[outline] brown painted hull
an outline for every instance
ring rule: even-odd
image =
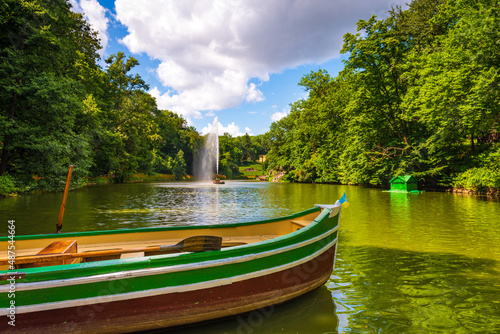
[[[121,333],[183,325],[240,314],[285,301],[301,295],[322,285],[327,281],[333,270],[336,246],[334,245],[328,250],[309,261],[294,267],[268,275],[253,278],[218,287],[187,292],[173,293],[130,300],[120,301],[23,314],[16,315],[16,327],[7,326],[8,317],[1,317],[0,331],[11,331],[17,333]],[[115,281],[115,288],[119,288],[120,281]]]

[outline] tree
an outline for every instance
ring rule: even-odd
[[[179,150],[174,159],[170,158],[169,163],[169,167],[177,180],[182,180],[183,178],[186,174],[186,163],[184,159],[184,154],[182,150]]]
[[[34,173],[43,177],[43,183],[50,187],[59,187],[70,163],[75,164],[75,177],[81,176],[88,168],[90,164],[89,138],[86,125],[80,121],[84,117],[82,103],[86,96],[82,78],[98,68],[96,64],[98,57],[99,42],[95,34],[79,14],[72,13],[67,2],[62,0],[46,1],[32,0],[28,1],[10,0],[1,5],[0,65],[0,140],[2,144],[2,154],[0,164],[0,175],[8,171],[13,174],[30,176]],[[81,76],[76,75],[75,67],[79,68]]]
[[[353,35],[348,33],[344,37],[344,46],[342,51],[350,54],[342,74],[353,83],[352,96],[346,109],[350,126],[346,127],[349,142],[342,158],[350,161],[343,166],[350,165],[349,169],[339,172],[345,176],[341,179],[345,182],[385,184],[391,176],[403,173],[421,173],[433,164],[425,143],[433,132],[418,116],[414,109],[408,105],[408,91],[413,89],[420,75],[418,71],[418,64],[412,60],[419,56],[433,51],[433,44],[447,28],[444,20],[438,24],[432,24],[432,20],[441,10],[441,1],[429,0],[412,1],[408,10],[403,11],[399,8],[391,11],[387,19],[377,21],[374,16],[367,21],[362,20],[358,21],[358,30],[364,33]],[[345,179],[349,175],[356,175],[356,179]]]
[[[160,137],[157,154],[158,154],[160,160],[168,160],[168,157],[174,157],[177,153],[179,149],[183,151],[186,163],[186,168],[187,172],[192,174],[193,170],[193,163],[195,150],[202,145],[202,138],[193,127],[188,127],[185,119],[171,111],[165,110],[158,110],[155,115],[155,118],[158,125],[158,133]]]
[[[107,58],[104,70],[97,64],[99,44],[97,36],[80,14],[71,12],[69,2],[62,0],[45,1],[37,0],[5,0],[0,6],[0,141],[0,175],[9,173],[8,179],[24,189],[56,190],[63,187],[69,164],[75,165],[72,184],[81,184],[81,176],[115,175],[114,181],[122,182],[126,175],[140,171],[149,173],[166,171],[165,165],[172,157],[178,176],[192,170],[192,156],[202,139],[193,127],[188,127],[185,119],[169,111],[158,110],[155,99],[146,91],[150,88],[139,75],[131,73],[139,61],[120,52]]]
[[[498,87],[499,81],[499,50],[497,34],[500,24],[498,13],[499,7],[496,1],[481,1],[477,2],[463,1],[453,2],[449,1],[440,6],[440,12],[432,20],[432,24],[448,24],[448,32],[435,41],[436,47],[430,52],[415,55],[411,60],[418,69],[414,86],[410,89],[405,103],[422,124],[429,130],[429,134],[423,144],[429,160],[429,173],[448,179],[472,168],[483,167],[486,161],[477,157],[498,155],[498,149],[493,145],[500,120],[499,108],[500,98]]]
[[[157,109],[156,103],[153,97],[145,92],[149,88],[138,74],[134,75],[129,73],[133,67],[139,64],[135,58],[131,57],[125,60],[125,54],[120,52],[116,55],[112,55],[105,61],[108,65],[106,72],[108,83],[106,89],[108,93],[108,106],[99,123],[100,127],[95,131],[96,155],[95,174],[114,174],[116,182],[123,182],[125,174],[135,172],[139,170],[146,171],[151,171],[153,158],[152,152],[155,141],[159,140],[158,129],[154,115]]]
[[[246,160],[250,159],[255,156],[251,139],[247,132],[241,139],[241,149],[243,156],[243,161],[248,161]]]

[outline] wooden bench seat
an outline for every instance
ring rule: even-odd
[[[313,221],[311,220],[292,220],[291,222],[293,227],[297,230],[302,228],[308,225]]]
[[[78,253],[77,240],[65,240],[63,241],[57,241],[52,243],[37,253],[36,255],[59,254],[74,253]],[[46,266],[61,265],[65,264],[78,263],[80,259],[76,258],[71,259],[57,260],[54,261],[36,264],[34,263],[21,264],[17,265],[17,268],[28,268]]]

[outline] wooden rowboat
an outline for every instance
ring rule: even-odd
[[[334,267],[341,204],[337,201],[335,205],[317,207],[286,217],[246,223],[181,227],[143,228],[124,230],[21,236],[15,238],[16,269],[10,270],[7,252],[11,240],[7,237],[0,237],[0,250],[4,255],[0,260],[0,332],[33,333],[123,333],[183,325],[240,314],[289,300],[323,285],[329,278]],[[15,319],[15,327],[8,324]]]

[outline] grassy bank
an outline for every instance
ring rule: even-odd
[[[263,164],[259,162],[251,162],[249,161],[244,163],[238,167],[239,171],[239,176],[236,178],[241,179],[254,179],[258,176],[264,175],[267,173],[266,172],[263,167]]]

